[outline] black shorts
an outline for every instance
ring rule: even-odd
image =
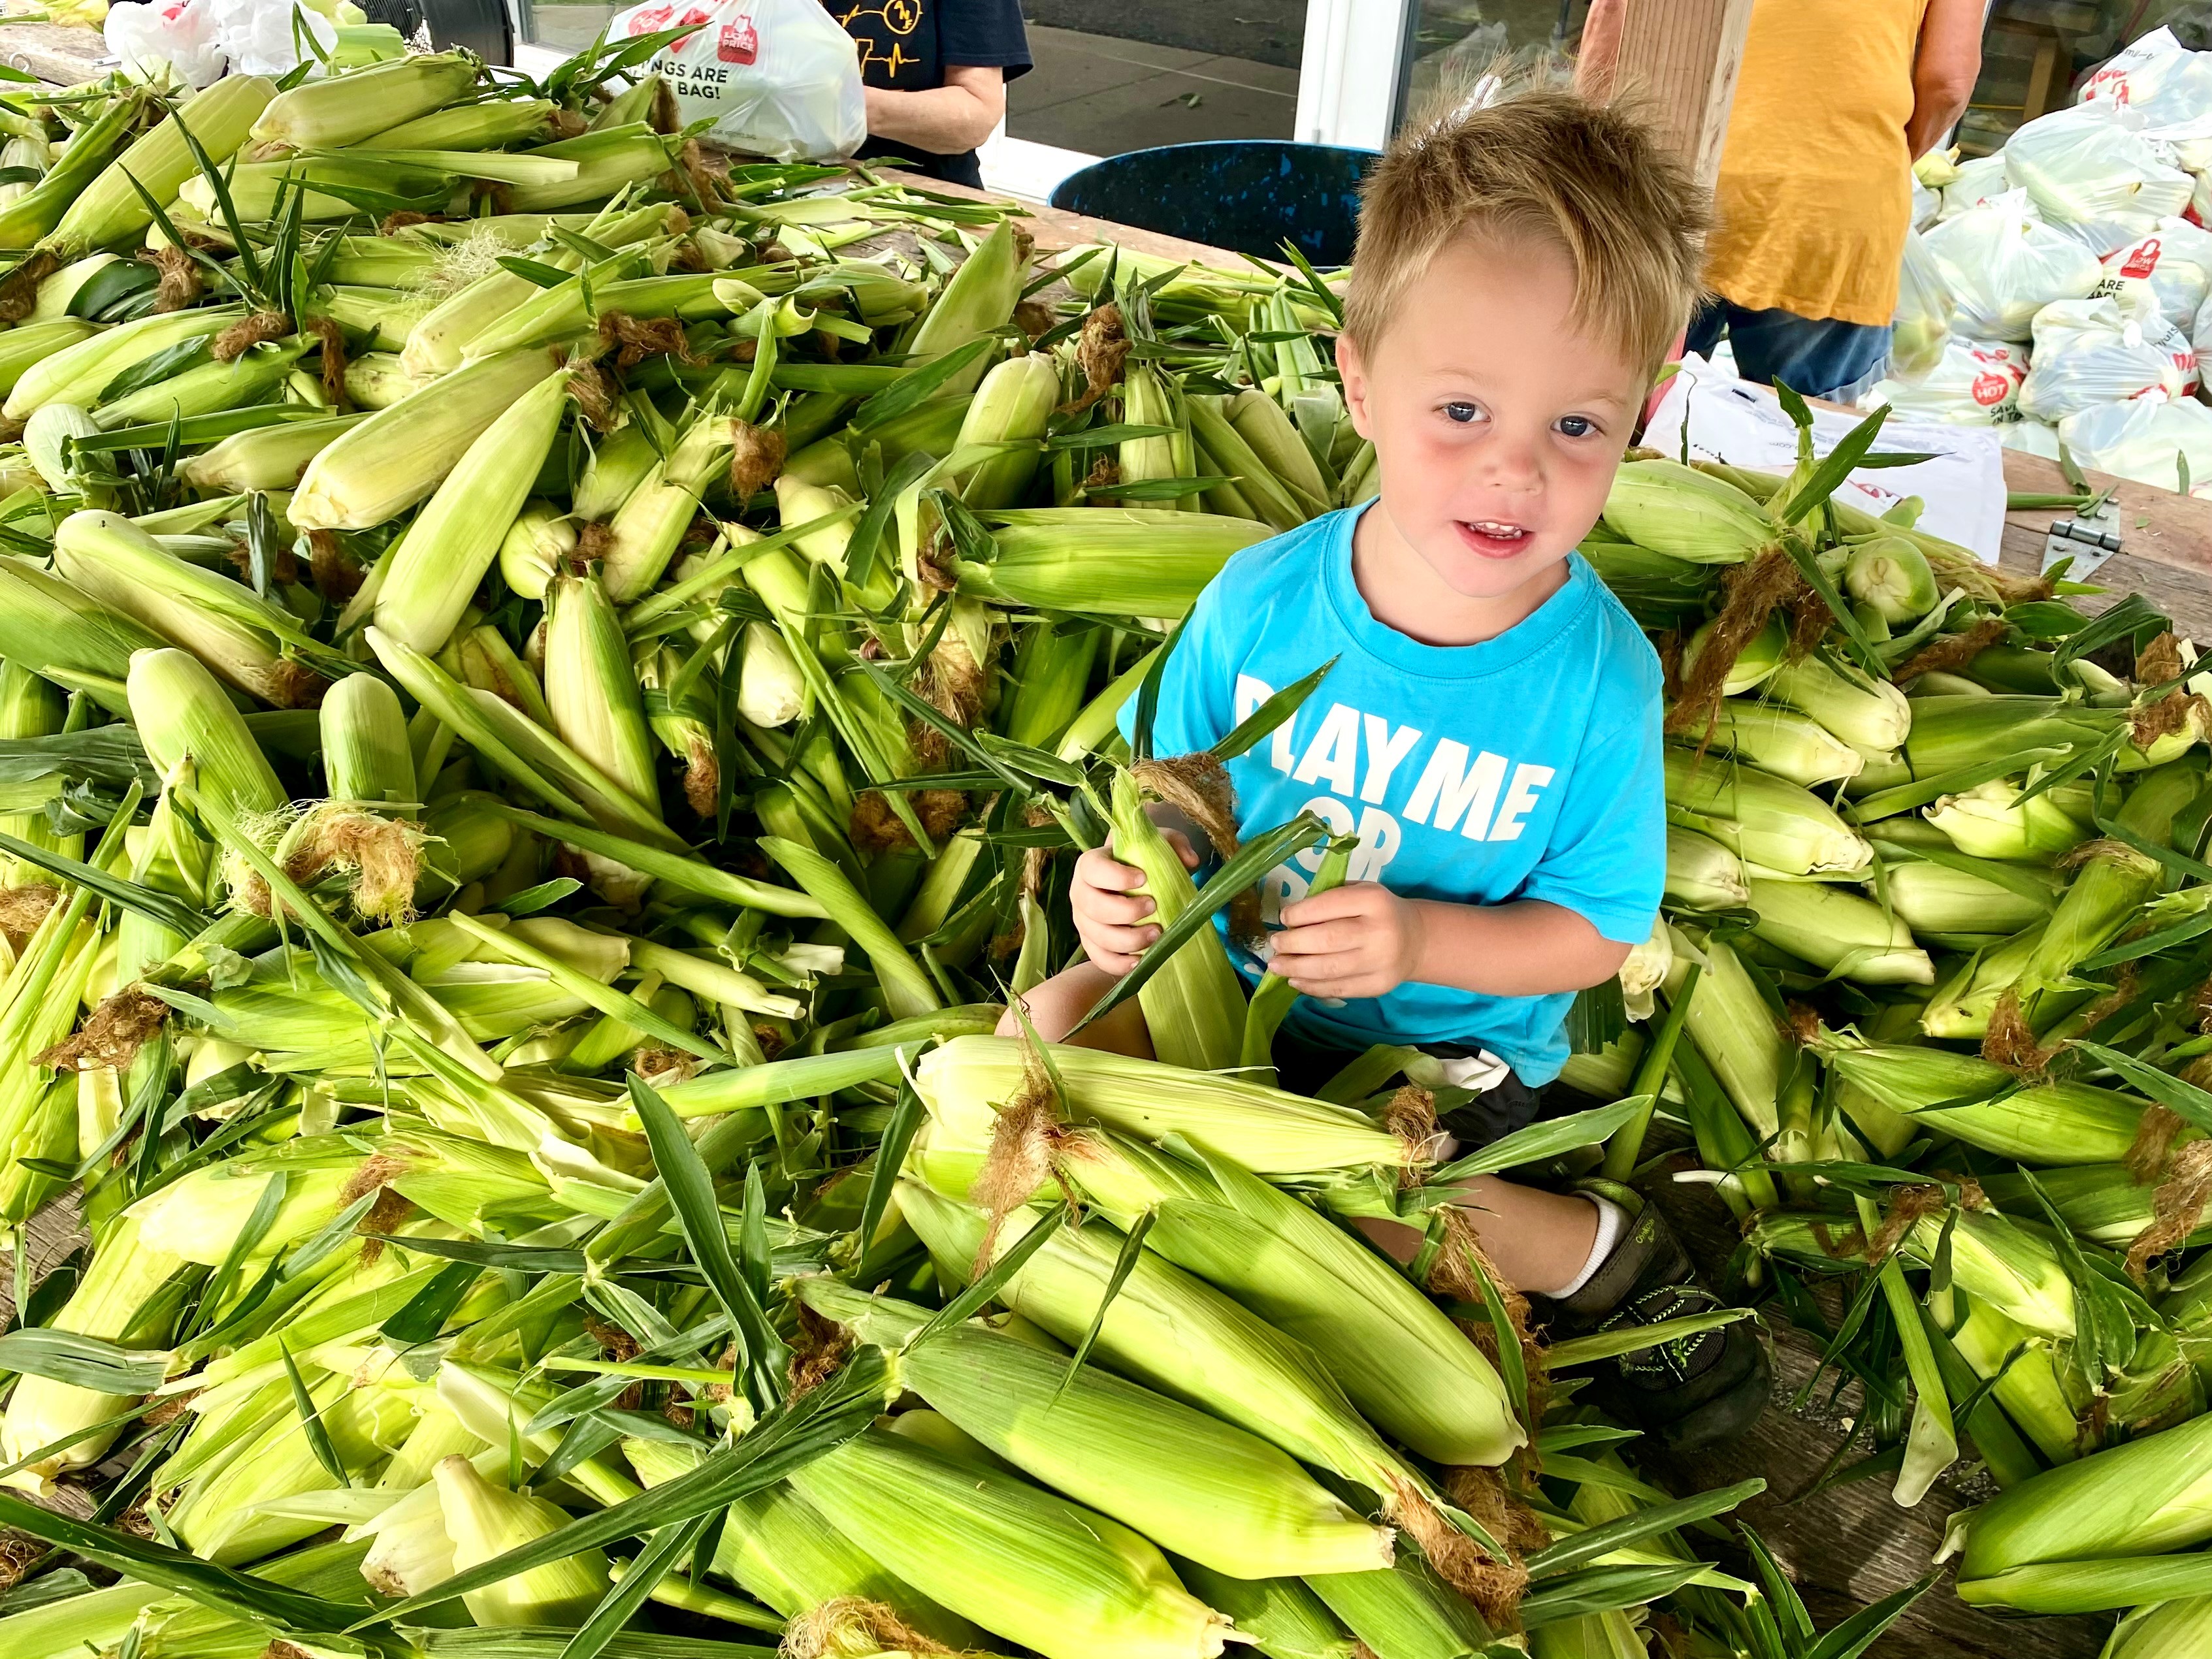
[[[1513,1074],[1493,1088],[1447,1105],[1438,1114],[1440,1124],[1459,1141],[1462,1151],[1472,1151],[1515,1132],[1546,1115],[1547,1086],[1532,1087]],[[1364,1051],[1313,1042],[1285,1027],[1278,1032],[1273,1047],[1280,1086],[1292,1092],[1312,1095]],[[1469,1058],[1479,1050],[1457,1044],[1416,1044],[1423,1052],[1443,1060]]]

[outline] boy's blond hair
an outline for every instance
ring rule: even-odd
[[[1477,107],[1465,100],[1447,105],[1441,116],[1411,125],[1394,141],[1365,182],[1346,307],[1346,332],[1370,350],[1391,320],[1406,290],[1443,247],[1458,237],[1547,240],[1570,255],[1577,276],[1573,320],[1656,374],[1700,296],[1704,239],[1710,220],[1709,196],[1641,120],[1560,88],[1532,86]]]

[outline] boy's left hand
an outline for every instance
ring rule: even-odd
[[[1419,908],[1376,882],[1352,883],[1285,906],[1281,913],[1282,928],[1273,936],[1274,953],[1270,967],[1304,995],[1352,1000],[1381,996],[1413,977],[1423,943],[1424,930]]]

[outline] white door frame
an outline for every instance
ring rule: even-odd
[[[1294,137],[1300,142],[1381,149],[1395,128],[1404,78],[1409,30],[1420,0],[1308,0]]]

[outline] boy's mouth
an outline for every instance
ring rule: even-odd
[[[1533,533],[1525,526],[1500,520],[1454,521],[1462,541],[1480,556],[1507,559],[1526,550]]]

